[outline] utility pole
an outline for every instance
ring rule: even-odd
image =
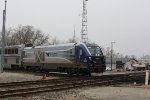
[[[113,56],[113,44],[116,42],[111,42],[111,70],[112,72],[112,68]]]
[[[5,46],[5,33],[6,19],[6,5],[7,1],[5,0],[5,10],[3,10],[3,19],[2,32],[2,43],[1,56],[1,60],[0,73],[4,72],[3,71],[4,65],[4,60]]]
[[[75,28],[75,24],[74,26],[74,31],[73,40],[74,44],[76,41],[76,35]]]
[[[83,0],[83,6],[82,19],[82,24],[81,37],[82,42],[86,42],[84,43],[88,42],[88,38],[87,33],[88,33],[87,24],[87,1],[89,0]]]

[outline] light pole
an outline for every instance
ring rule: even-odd
[[[112,66],[113,54],[113,44],[116,42],[111,42],[111,72],[112,70]]]
[[[0,72],[1,74],[3,71],[4,64],[4,60],[5,46],[5,34],[6,20],[6,6],[7,0],[5,0],[5,9],[3,11],[3,19],[2,32],[2,44],[1,55],[1,59]]]

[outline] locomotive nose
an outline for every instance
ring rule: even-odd
[[[90,56],[89,59],[91,62],[89,65],[90,65],[91,72],[102,72],[106,69],[105,62],[105,57],[103,56]]]

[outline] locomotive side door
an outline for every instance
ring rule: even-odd
[[[43,69],[45,58],[45,52],[40,49],[36,49],[35,52],[35,61],[41,70],[42,67]]]
[[[45,59],[45,52],[40,49],[37,49],[34,51],[35,55],[35,61],[36,63],[40,63],[44,61]]]
[[[79,66],[80,64],[82,52],[82,49],[77,46],[75,48],[75,55],[76,65]]]

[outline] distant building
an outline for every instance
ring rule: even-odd
[[[150,59],[138,59],[139,62],[142,62],[146,64],[149,63],[150,65]]]
[[[123,58],[113,58],[112,61],[112,69],[116,69],[116,61],[122,61],[122,63],[125,63],[129,61],[131,59]],[[111,58],[110,57],[106,57],[106,70],[111,70]]]
[[[128,62],[130,59],[126,58],[113,58],[112,60],[112,64],[116,64],[116,61],[122,61],[124,63]],[[111,64],[111,58],[110,57],[106,57],[106,64]]]

